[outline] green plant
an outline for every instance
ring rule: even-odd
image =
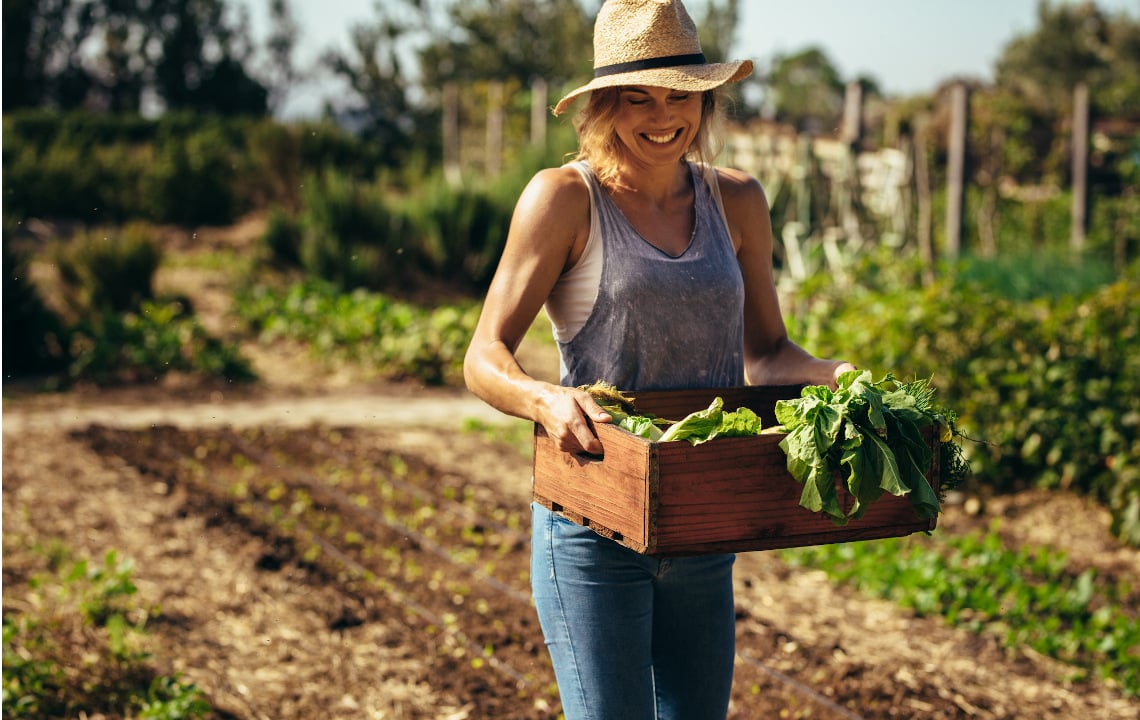
[[[262,236],[261,241],[268,251],[271,259],[278,264],[287,267],[299,267],[301,260],[301,231],[297,222],[279,206],[274,206],[269,211],[266,221],[266,230]]]
[[[935,517],[940,511],[940,502],[925,476],[931,464],[932,452],[920,429],[930,426],[943,442],[953,441],[953,430],[947,418],[933,404],[934,390],[926,380],[900,384],[890,375],[875,383],[869,370],[844,372],[835,390],[823,385],[805,387],[800,398],[778,401],[775,408],[776,418],[789,433],[779,444],[787,456],[787,470],[804,486],[800,504],[813,512],[823,511],[839,525],[862,516],[868,506],[886,493],[897,496],[907,495],[919,517]],[[841,474],[856,501],[848,512],[838,504],[835,475]],[[961,478],[946,476],[948,488],[957,485]]]
[[[162,252],[149,227],[138,223],[132,223],[120,229],[103,228],[84,231],[58,248],[51,256],[57,267],[64,289],[65,301],[77,317],[84,318],[104,312],[121,312],[136,309],[142,301],[153,298],[153,279],[162,259]]]
[[[64,351],[66,344],[63,322],[44,302],[36,285],[30,278],[28,257],[14,249],[10,240],[10,234],[6,229],[3,241],[3,366],[6,377],[20,377],[28,375],[59,372],[66,367],[67,361]]]
[[[4,717],[16,720],[50,717],[72,717],[86,713],[96,713],[173,720],[201,717],[211,710],[195,686],[183,684],[175,679],[157,676],[147,663],[149,655],[140,647],[150,612],[131,602],[137,590],[132,579],[133,562],[112,550],[105,554],[100,564],[81,559],[68,563],[67,553],[49,547],[44,559],[50,571],[33,577],[23,587],[5,587],[6,605],[3,621],[3,693]]]
[[[1065,488],[1088,494],[1110,507],[1120,538],[1140,545],[1140,479],[1130,458],[1140,457],[1140,354],[1134,351],[1140,333],[1140,284],[1128,278],[1076,295],[1048,296],[1022,301],[1009,300],[984,285],[945,282],[926,288],[849,288],[841,292],[822,290],[796,305],[798,312],[789,316],[790,333],[799,342],[820,355],[847,358],[859,366],[889,369],[897,376],[932,377],[946,402],[958,410],[962,432],[979,441],[964,443],[975,491],[1008,492],[1028,487]]]
[[[261,285],[243,288],[236,296],[235,312],[268,342],[282,337],[307,343],[314,355],[324,358],[338,358],[373,367],[378,374],[396,379],[411,378],[433,385],[460,382],[463,358],[478,316],[478,306],[474,303],[426,308],[395,300],[385,295],[360,289],[346,294],[329,282],[309,280],[280,291]]]
[[[1140,628],[1134,605],[1130,606],[1131,589],[1100,577],[1094,569],[1071,570],[1063,552],[1044,547],[1005,548],[995,526],[988,532],[955,536],[913,537],[785,550],[782,556],[793,565],[823,570],[840,582],[851,584],[869,594],[891,599],[923,616],[939,615],[950,624],[997,635],[1010,647],[1026,646],[1108,680],[1130,696],[1140,696]]]
[[[72,380],[88,380],[100,383],[116,383],[154,380],[170,372],[194,373],[245,382],[255,377],[253,370],[234,345],[225,343],[211,336],[192,315],[187,315],[180,301],[144,302],[137,312],[115,313],[108,312],[82,322],[71,331],[69,350],[71,361],[69,373]]]
[[[167,677],[156,677],[148,688],[146,697],[138,716],[141,720],[181,720],[200,717],[210,712],[211,708],[196,685],[184,683],[175,678]]]

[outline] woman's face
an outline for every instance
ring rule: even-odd
[[[676,164],[685,155],[697,134],[702,118],[702,93],[646,86],[631,86],[620,89],[617,111],[614,118],[614,129],[625,148],[629,159],[648,165]]]

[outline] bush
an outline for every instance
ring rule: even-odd
[[[100,384],[154,381],[173,371],[244,381],[254,379],[254,373],[237,348],[210,336],[181,300],[155,299],[152,284],[162,256],[148,226],[135,224],[121,229],[87,231],[50,253],[61,278],[61,299],[69,311],[67,319],[58,317],[44,306],[33,283],[28,282],[21,260],[11,253],[5,240],[5,262],[11,274],[4,287],[6,307],[4,315],[5,367],[9,375],[46,374],[53,384],[63,372],[69,381],[85,381]]]
[[[153,121],[134,115],[97,114],[79,111],[63,113],[36,110],[13,113],[4,117],[4,215],[16,218],[36,217],[77,220],[89,224],[142,220],[190,225],[224,224],[249,211],[275,204],[296,208],[302,177],[332,165],[354,178],[374,178],[382,150],[327,122],[288,125],[265,119],[233,118],[172,111]]]
[[[374,368],[379,375],[394,379],[412,379],[431,385],[461,383],[463,358],[478,318],[479,306],[474,303],[426,308],[395,300],[386,295],[358,289],[348,295],[327,281],[309,280],[280,291],[259,285],[245,288],[237,295],[235,311],[265,342],[283,338],[306,343],[314,356],[327,359],[344,359]]]
[[[487,188],[450,184],[437,174],[410,193],[380,182],[364,182],[337,171],[329,170],[305,180],[301,208],[296,220],[300,235],[298,262],[308,275],[332,282],[345,291],[360,289],[409,292],[427,284],[446,283],[458,293],[479,291],[487,285],[502,250],[517,190],[504,184]],[[287,260],[291,254],[291,223],[276,212],[263,240],[278,260]]]
[[[107,312],[121,312],[137,308],[142,301],[153,298],[153,280],[162,259],[162,251],[147,225],[135,223],[119,229],[104,228],[84,231],[52,253],[52,258],[57,267],[64,289],[64,300],[78,317],[88,317]]]
[[[267,214],[265,231],[261,239],[261,243],[267,251],[270,257],[276,264],[286,267],[299,267],[301,263],[301,230],[298,223],[284,210],[280,207],[274,205]]]
[[[85,319],[69,332],[70,377],[103,385],[155,381],[171,372],[195,373],[235,381],[254,380],[254,372],[237,348],[210,336],[192,315],[187,315],[180,301],[143,302],[138,310],[121,313],[109,312]]]
[[[28,259],[11,247],[10,234],[5,231],[3,245],[3,264],[5,271],[3,286],[3,365],[6,378],[21,377],[37,374],[50,374],[63,370],[68,362],[64,349],[67,343],[64,327],[60,318],[45,305],[36,286],[28,276]]]
[[[1134,462],[1140,455],[1140,354],[1135,351],[1140,329],[1140,282],[1124,280],[1075,296],[1047,297],[1026,301],[1011,301],[983,285],[946,282],[924,290],[851,290],[814,296],[800,316],[789,319],[791,336],[820,355],[846,358],[879,374],[890,371],[900,378],[932,377],[942,403],[960,413],[959,426],[981,443],[966,443],[977,491],[1008,492],[1031,486],[1072,489],[1090,494],[1111,508],[1119,536],[1131,543],[1140,545],[1140,476]]]

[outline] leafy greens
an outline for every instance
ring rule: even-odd
[[[932,450],[921,434],[921,428],[937,424],[941,436],[945,436],[947,422],[932,409],[933,391],[928,382],[897,383],[891,375],[873,383],[870,371],[850,371],[838,378],[836,390],[820,385],[804,387],[800,398],[776,402],[775,413],[787,434],[780,444],[787,457],[787,469],[803,486],[800,504],[811,511],[826,513],[840,526],[863,515],[869,505],[886,493],[897,496],[907,495],[919,517],[935,517],[940,510],[939,499],[924,476],[931,464]],[[847,513],[840,507],[835,478],[837,473],[844,477],[855,502]]]

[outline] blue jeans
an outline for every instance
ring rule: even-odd
[[[728,710],[735,652],[735,625],[732,574],[734,554],[675,558],[657,558],[636,553],[533,502],[531,581],[538,615],[554,667],[566,720],[724,720]]]

